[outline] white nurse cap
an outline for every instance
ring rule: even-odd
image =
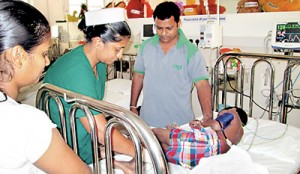
[[[86,26],[90,26],[97,25],[105,24],[118,22],[125,21],[125,12],[124,8],[120,8],[117,7],[113,8],[107,8],[99,10],[91,11],[87,11],[85,14],[85,18]]]

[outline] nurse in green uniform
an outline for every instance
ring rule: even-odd
[[[106,77],[106,64],[112,64],[117,58],[121,58],[123,49],[127,44],[130,38],[131,32],[129,27],[125,20],[124,11],[120,8],[111,8],[95,11],[90,11],[85,13],[85,17],[79,25],[82,31],[84,32],[86,40],[86,44],[77,47],[59,58],[48,70],[44,79],[44,83],[49,83],[99,100],[103,100]],[[88,164],[93,163],[92,154],[92,148],[90,139],[88,121],[85,115],[81,110],[77,110],[76,115],[76,122],[78,135],[78,148],[79,156]],[[116,152],[132,156],[135,155],[133,143],[128,139],[123,136],[120,132],[113,130],[112,137],[112,149]],[[94,110],[91,110],[94,116],[98,132],[98,137],[99,143],[104,143],[104,129],[107,122],[104,116],[100,113]],[[50,114],[53,121],[60,127],[60,121],[58,111],[52,100],[50,103]],[[64,103],[67,118],[69,113],[70,104]],[[68,142],[70,143],[71,139],[69,138]]]

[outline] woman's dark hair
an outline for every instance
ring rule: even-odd
[[[29,4],[22,1],[16,0],[0,0],[0,53],[1,55],[4,51],[17,45],[19,45],[23,47],[25,51],[30,52],[33,48],[42,43],[46,36],[50,36],[50,28],[49,24],[47,20],[42,13],[35,8]]]
[[[27,52],[30,53],[35,47],[39,45],[47,38],[51,36],[50,28],[49,24],[47,20],[42,13],[35,8],[29,4],[22,1],[16,0],[0,0],[0,82],[6,82],[10,81],[14,74],[14,69],[10,59],[7,58],[5,52],[9,49],[19,45]]]
[[[248,120],[248,116],[246,112],[241,108],[237,107],[227,107],[221,110],[228,110],[234,108],[235,108],[239,116],[243,126],[245,126],[247,124]]]
[[[155,20],[156,17],[161,20],[169,19],[172,15],[173,16],[176,23],[178,23],[180,19],[180,10],[178,6],[173,2],[169,1],[165,1],[156,6],[156,7],[153,13],[153,19]]]
[[[84,32],[87,42],[92,41],[90,40],[94,37],[100,37],[104,43],[109,42],[118,42],[122,40],[124,36],[125,37],[130,37],[131,35],[131,31],[129,26],[126,21],[112,23],[100,25],[90,26],[86,26],[85,19],[86,18],[83,18],[78,25],[78,29]]]

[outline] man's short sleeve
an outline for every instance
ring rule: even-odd
[[[188,63],[188,71],[189,75],[193,82],[193,83],[197,82],[201,80],[208,80],[209,78],[205,63],[204,58],[200,53],[199,51],[195,52],[194,57],[193,55]]]
[[[144,63],[144,57],[142,53],[141,54],[141,50],[139,50],[139,54],[138,52],[136,59],[135,60],[134,68],[134,72],[141,73],[139,74],[144,74],[145,70]]]

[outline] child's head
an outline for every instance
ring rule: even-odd
[[[226,125],[226,129],[224,128],[222,131],[224,135],[225,138],[231,141],[232,144],[238,144],[242,137],[244,132],[242,126],[244,126],[247,124],[248,118],[248,117],[245,111],[242,109],[238,107],[227,107],[225,108],[219,112],[218,117],[220,117],[223,115],[233,116],[228,123],[225,123]],[[225,121],[230,119],[223,119],[222,117],[221,121],[225,120]],[[223,124],[222,122],[223,126],[224,126],[224,122]]]
[[[248,116],[246,112],[241,108],[237,107],[227,107],[223,109],[219,112],[222,113],[220,112],[225,112],[231,109],[235,108],[235,109],[239,116],[242,123],[242,126],[245,126],[247,124],[248,120]]]

